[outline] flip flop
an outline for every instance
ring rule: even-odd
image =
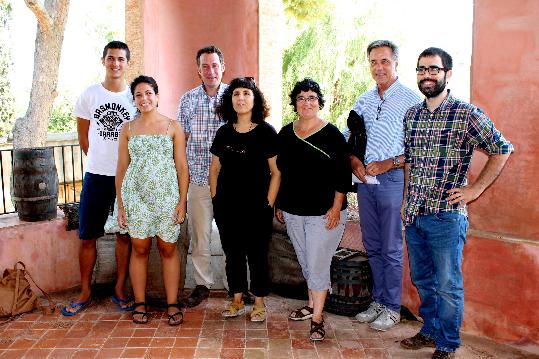
[[[90,298],[86,301],[82,302],[70,302],[69,306],[64,306],[61,310],[61,314],[64,316],[73,316],[79,313],[87,308],[92,302],[92,298]],[[71,309],[76,309],[73,311],[67,310],[71,308]]]
[[[134,310],[134,302],[132,298],[128,297],[124,299],[116,296],[117,295],[113,295],[111,298],[112,301],[117,304],[119,310],[125,312]]]

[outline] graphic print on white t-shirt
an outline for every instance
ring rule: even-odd
[[[124,121],[130,121],[131,115],[129,111],[123,106],[117,103],[111,102],[102,105],[95,109],[93,117],[96,121],[98,135],[104,140],[109,140],[118,141],[120,131]]]

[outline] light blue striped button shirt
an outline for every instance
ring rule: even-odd
[[[361,95],[356,102],[353,109],[364,118],[367,135],[367,144],[365,156],[365,164],[375,161],[380,161],[400,155],[404,153],[404,134],[403,119],[407,109],[421,101],[421,97],[413,90],[405,86],[397,79],[384,93],[381,100],[376,86],[370,90]]]

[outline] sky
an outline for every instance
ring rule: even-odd
[[[342,17],[342,22],[359,13],[366,14],[366,36],[368,40],[387,39],[394,41],[400,48],[398,71],[400,80],[413,89],[417,89],[415,71],[417,56],[424,49],[431,46],[441,47],[453,56],[454,68],[452,80],[450,86],[455,94],[463,100],[469,100],[469,91],[472,38],[473,0],[346,0],[330,0],[336,6],[336,16]],[[104,35],[106,29],[110,29],[116,34],[115,39],[123,40],[125,36],[124,1],[118,0],[71,0],[60,65],[59,93],[73,103],[77,96],[90,84],[100,81],[103,73],[100,60],[102,48],[106,42]],[[12,0],[13,9],[9,32],[12,39],[12,53],[13,69],[11,76],[12,91],[16,99],[17,117],[22,116],[26,110],[32,80],[33,70],[34,44],[37,24],[34,15],[21,0]]]

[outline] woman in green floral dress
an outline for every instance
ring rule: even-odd
[[[168,321],[170,325],[179,325],[184,319],[177,300],[180,273],[179,258],[175,243],[179,237],[180,225],[184,221],[186,213],[186,197],[189,180],[185,148],[185,140],[184,133],[179,123],[160,114],[157,109],[158,101],[158,86],[153,78],[146,76],[138,76],[131,85],[131,92],[140,115],[121,130],[119,141],[119,154],[116,181],[118,212],[118,226],[127,230],[131,237],[132,247],[129,270],[135,299],[133,322],[140,324],[148,323],[145,300],[148,259],[153,237],[157,236],[157,244],[162,262],[164,284],[166,293]]]

